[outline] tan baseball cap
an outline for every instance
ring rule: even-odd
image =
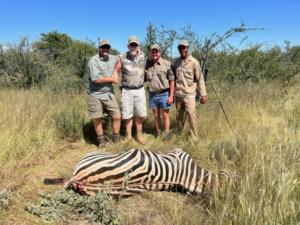
[[[104,39],[99,42],[99,47],[101,47],[107,45],[110,47],[111,47],[111,46],[108,40]]]
[[[184,46],[189,47],[189,42],[188,44],[187,40],[183,40],[179,42],[178,47],[180,46]]]
[[[139,45],[139,41],[137,36],[129,36],[128,39],[128,45],[130,45],[132,43],[137,43],[135,44]]]
[[[151,50],[155,49],[159,51],[161,50],[160,46],[158,44],[154,44],[150,46],[150,50],[153,51]]]

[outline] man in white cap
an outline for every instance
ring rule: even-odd
[[[184,116],[186,112],[187,114],[190,127],[190,133],[193,141],[197,142],[198,140],[197,122],[196,107],[196,100],[195,100],[197,88],[200,93],[200,103],[203,104],[207,103],[206,89],[204,80],[200,65],[198,61],[194,57],[189,54],[189,45],[187,41],[183,39],[178,45],[178,49],[181,56],[175,60],[173,64],[173,68],[175,75],[176,84],[175,85],[175,96],[177,115],[176,113],[177,127],[178,131],[181,132],[183,128],[184,120]]]
[[[87,100],[89,115],[93,118],[94,126],[100,148],[105,146],[105,141],[104,134],[102,126],[102,118],[104,117],[104,113],[108,113],[112,117],[113,123],[113,141],[117,143],[120,139],[120,134],[119,136],[121,118],[120,111],[114,94],[113,83],[118,83],[118,76],[113,75],[114,67],[118,57],[109,54],[111,46],[107,40],[101,40],[99,44],[99,49],[98,53],[89,60],[88,65],[88,100]]]
[[[125,121],[126,131],[126,139],[131,141],[132,137],[132,131],[133,119],[136,126],[137,131],[136,140],[141,144],[145,144],[145,140],[142,133],[142,128],[143,118],[147,116],[146,101],[144,86],[144,72],[145,68],[146,60],[145,54],[140,50],[139,45],[139,39],[135,36],[130,36],[128,39],[128,51],[125,53],[120,55],[118,62],[116,64],[114,72],[114,76],[117,76],[121,71],[121,86],[122,92],[121,99],[122,117]]]
[[[150,45],[150,54],[151,58],[147,60],[145,71],[145,79],[148,83],[149,95],[149,104],[150,108],[153,112],[155,119],[156,136],[158,137],[161,133],[161,113],[163,118],[164,132],[164,136],[168,135],[170,127],[170,122],[169,111],[173,102],[174,98],[174,74],[172,70],[170,62],[162,58],[160,52],[161,48],[158,44]]]

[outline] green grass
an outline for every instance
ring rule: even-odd
[[[166,141],[159,140],[150,135],[145,148],[155,151],[166,152],[173,147],[180,147],[192,155],[199,165],[214,172],[224,169],[239,178],[237,183],[232,181],[220,188],[217,192],[204,197],[186,196],[176,193],[148,193],[143,195],[117,201],[115,206],[119,209],[121,224],[238,224],[300,224],[300,80],[295,79],[290,85],[282,89],[280,84],[274,83],[247,84],[236,86],[229,86],[223,83],[216,86],[234,130],[230,130],[216,99],[209,88],[209,102],[204,106],[199,106],[199,124],[200,144],[196,146],[190,143],[187,131],[187,126],[184,134],[180,136],[174,134],[170,140]],[[0,90],[0,126],[1,130],[0,139],[0,167],[3,173],[17,165],[23,166],[24,161],[39,163],[39,168],[48,168],[45,159],[54,162],[66,162],[61,165],[70,172],[78,158],[90,149],[95,150],[95,146],[83,142],[82,126],[86,125],[90,122],[86,110],[86,97],[84,93],[75,95],[65,94],[58,95],[51,92],[36,90]],[[31,183],[26,183],[20,198],[12,201],[12,210],[0,215],[12,215],[21,199],[28,201],[37,201],[36,190]],[[84,149],[76,152],[70,151],[63,155],[59,153],[61,144],[70,142],[79,143]],[[139,144],[109,144],[107,151],[120,152]],[[145,122],[146,131],[153,132],[153,117],[151,112]],[[0,189],[5,188],[8,177],[2,175]],[[172,124],[175,125],[175,107],[172,111]],[[26,169],[39,173],[33,165]],[[26,224],[31,224],[32,219],[24,220],[19,219]],[[9,173],[14,177],[20,170]],[[39,189],[46,189],[46,187],[39,185]],[[21,213],[19,217],[25,216]]]

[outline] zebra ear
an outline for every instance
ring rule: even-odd
[[[65,183],[63,188],[66,190],[72,189],[73,187],[74,182],[75,184],[75,180],[72,179],[70,180]]]

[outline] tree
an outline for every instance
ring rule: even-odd
[[[60,33],[57,31],[51,31],[53,32],[43,33],[41,35],[41,39],[33,44],[33,49],[46,56],[47,56],[48,59],[59,63],[63,56],[65,51],[69,48],[72,43],[72,39],[66,34]]]
[[[142,51],[147,55],[149,55],[150,47],[153,44],[157,43],[157,28],[150,22],[149,22],[146,28],[146,37],[144,42],[142,42],[141,47]]]

